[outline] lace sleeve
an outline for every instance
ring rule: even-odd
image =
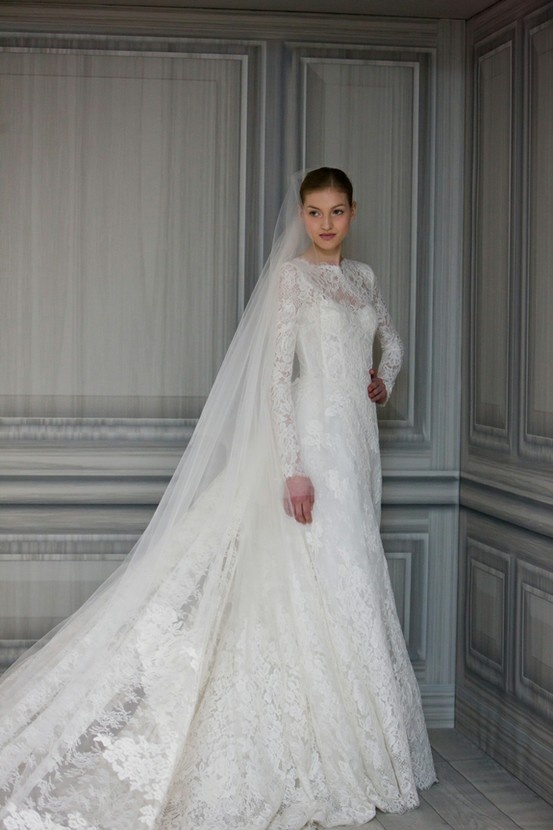
[[[285,263],[280,274],[280,279],[271,388],[272,419],[283,472],[285,478],[304,474],[301,457],[300,446],[296,425],[291,385],[296,342],[299,309],[302,301],[299,280],[300,275],[298,269],[291,263]]]
[[[377,313],[378,325],[376,334],[380,342],[382,353],[377,375],[383,380],[386,387],[388,400],[392,392],[396,378],[401,367],[404,352],[403,345],[378,288],[374,274],[370,268],[369,286],[371,301]]]

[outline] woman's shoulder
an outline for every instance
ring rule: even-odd
[[[355,282],[362,283],[367,288],[371,289],[374,287],[376,279],[373,269],[367,263],[351,259],[343,259],[343,268],[349,272],[351,278],[353,278]]]
[[[343,263],[356,272],[369,277],[374,278],[374,274],[373,270],[370,265],[364,262],[347,258],[343,260]]]
[[[280,267],[281,280],[301,286],[306,286],[309,282],[308,277],[309,275],[310,263],[299,255],[292,259],[284,261]]]
[[[304,302],[310,295],[312,288],[306,270],[303,266],[305,262],[299,257],[285,261],[280,265],[279,272],[280,292],[285,295],[294,296],[296,304]]]

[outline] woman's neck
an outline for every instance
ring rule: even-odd
[[[300,257],[313,264],[321,264],[340,265],[343,259],[341,251],[341,246],[337,250],[329,251],[323,251],[312,244]]]

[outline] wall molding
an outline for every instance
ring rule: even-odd
[[[466,539],[467,555],[464,649],[465,666],[473,673],[504,690],[511,684],[510,669],[512,663],[512,639],[508,635],[514,619],[514,611],[512,604],[513,557],[504,551],[483,542],[468,535]],[[487,603],[478,603],[477,582],[479,577],[484,579],[495,580],[496,587],[500,587],[500,594],[495,603],[489,599]],[[495,628],[500,640],[495,642],[477,642],[484,635],[490,635],[489,627]],[[485,621],[489,624],[484,631],[476,629],[479,614],[481,624]],[[495,612],[495,619],[488,617]]]
[[[383,503],[391,505],[406,504],[433,506],[442,505],[457,506],[459,501],[459,476],[456,471],[444,470],[421,471],[407,470],[400,472],[383,470]]]
[[[22,4],[13,1],[3,3],[0,9],[0,29],[17,33],[50,31],[100,34],[111,33],[125,33],[145,37],[169,35],[193,38],[210,37],[259,38],[277,40],[297,37],[301,33],[301,39],[325,40],[331,30],[334,38],[343,38],[350,42],[367,44],[368,37],[376,44],[434,46],[439,21],[431,19],[361,17],[357,15],[311,14],[295,12],[283,13],[221,11],[211,9],[201,10],[137,6],[111,7],[100,4],[83,7],[77,3],[49,4],[47,8],[41,3]]]
[[[398,610],[398,614],[409,653],[420,674],[424,676],[428,654],[428,606],[429,584],[429,550],[430,542],[428,532],[424,533],[394,531],[382,533],[382,539]],[[397,577],[400,584],[394,584]]]
[[[297,139],[289,151],[291,167],[308,167],[317,163],[316,159],[337,158],[336,164],[352,169],[358,192],[370,219],[374,194],[380,185],[384,193],[393,186],[386,178],[410,156],[408,169],[403,172],[392,207],[395,213],[378,233],[373,227],[359,236],[354,226],[351,238],[356,257],[373,265],[394,320],[402,335],[406,348],[404,371],[400,376],[391,404],[381,412],[381,438],[393,445],[403,441],[424,446],[428,438],[425,425],[429,423],[428,400],[414,391],[430,385],[431,363],[428,340],[419,332],[431,330],[432,307],[429,301],[427,274],[431,267],[430,247],[425,222],[431,213],[433,161],[428,150],[435,140],[435,108],[433,84],[436,60],[435,48],[394,49],[351,45],[347,48],[326,42],[287,44],[291,62],[290,80],[295,88],[290,115]],[[339,106],[347,113],[347,94],[374,96],[381,84],[389,84],[388,96],[400,87],[410,100],[393,111],[383,111],[378,130],[374,131],[374,122],[363,122],[359,101],[352,111],[353,125],[360,119],[357,131],[366,138],[361,144],[350,141],[347,156],[342,158],[345,141],[324,144],[326,134],[337,130],[319,130],[318,119],[325,123],[325,96],[318,87],[326,89],[329,96],[346,73],[355,78],[351,87],[344,86]],[[373,150],[379,158],[379,177],[365,173],[365,154]],[[386,202],[383,197],[382,210],[372,215],[374,226],[386,215]],[[391,133],[385,152],[378,142],[381,131]],[[394,245],[384,241],[388,227],[395,228]],[[313,106],[313,98],[319,99],[319,106]]]
[[[521,0],[499,0],[474,17],[468,22],[469,32],[472,42],[481,41],[488,37],[492,37],[500,33],[520,17],[522,12],[528,14],[540,11],[544,6],[543,0],[524,0],[524,8],[521,8]]]
[[[76,451],[64,447],[40,454],[32,450],[23,455],[7,452],[0,478],[0,505],[26,507],[39,506],[62,507],[67,506],[130,505],[143,505],[156,506],[166,488],[182,454],[182,448],[159,450],[132,448],[129,452],[117,447],[102,450]],[[455,471],[383,471],[383,503],[388,505],[457,506],[459,497],[459,477]]]
[[[516,587],[517,609],[515,668],[515,693],[527,706],[550,722],[553,711],[553,671],[551,667],[551,638],[550,633],[553,628],[553,572],[526,562],[520,562],[517,569],[517,583]]]
[[[514,526],[532,531],[553,538],[553,498],[548,494],[535,494],[523,488],[500,482],[491,481],[479,475],[462,472],[460,483],[460,503],[461,507],[495,518]]]
[[[43,533],[0,533],[0,617],[2,621],[3,639],[0,645],[0,666],[6,665],[60,622],[69,616],[88,599],[98,586],[108,579],[124,560],[138,538],[137,534],[121,533],[88,534],[84,533]]]
[[[551,724],[553,693],[549,632],[553,624],[553,575],[551,571],[551,535],[533,532],[524,524],[529,512],[520,494],[502,505],[505,516],[493,515],[494,506],[485,502],[490,489],[484,487],[474,493],[474,506],[461,512],[458,623],[456,727],[470,735],[480,747],[544,797],[553,800],[553,731]],[[484,587],[480,596],[471,596],[471,579],[474,573],[474,562],[488,567],[499,582]],[[470,652],[470,610],[484,634],[493,634],[495,642],[482,639],[483,648]]]
[[[513,215],[515,131],[514,126],[514,50],[515,30],[512,26],[505,29],[501,36],[475,48],[473,59],[473,109],[471,122],[472,166],[471,172],[470,227],[471,247],[469,273],[469,303],[470,325],[468,326],[470,403],[469,438],[470,445],[509,451],[512,426],[511,392],[513,385],[513,345],[509,338],[513,313],[512,278],[514,251]],[[494,146],[492,158],[483,157],[486,149],[486,135],[478,117],[485,95],[484,62],[500,58],[507,52],[509,65],[509,86],[504,91],[504,103],[508,108],[507,123],[502,125],[495,109],[489,118],[488,129],[497,131],[503,125],[506,134],[488,135],[488,143]],[[503,367],[500,359],[494,368],[496,373],[503,371],[502,401],[494,406],[480,400],[479,377],[481,371],[489,374],[493,359],[493,339],[491,360],[484,355],[485,336],[489,331],[490,312],[502,300],[503,314],[498,318],[502,323]],[[497,171],[489,175],[502,140],[508,144],[502,160],[506,168],[506,186],[500,192],[507,204],[498,205]],[[494,246],[502,232],[506,236],[498,255],[505,255],[505,262],[492,255],[489,245]],[[504,210],[503,226],[492,225],[493,232],[489,241],[490,231],[486,224],[497,222],[502,206]],[[491,281],[494,285],[492,295],[486,295],[485,287]],[[497,337],[498,326],[496,320],[491,335]],[[494,419],[503,421],[503,425],[493,424]],[[487,217],[483,211],[485,207],[489,208]],[[496,95],[495,108],[499,99]]]
[[[548,351],[549,341],[546,334],[539,335],[539,329],[549,331],[549,321],[546,313],[548,302],[548,264],[547,260],[548,210],[543,184],[551,177],[551,168],[543,171],[534,153],[536,147],[546,140],[545,133],[550,122],[547,112],[541,126],[541,136],[534,119],[541,111],[535,100],[540,87],[547,92],[549,76],[547,72],[539,77],[534,64],[534,41],[549,28],[549,40],[553,37],[553,2],[550,5],[524,18],[524,128],[522,169],[523,191],[522,253],[521,270],[522,274],[521,359],[525,371],[521,383],[520,409],[519,454],[540,466],[550,468],[553,457],[553,416],[550,401],[542,401],[542,405],[532,409],[531,404],[535,399],[536,389],[548,388],[548,363],[543,364],[542,350]],[[541,191],[541,212],[534,202],[534,194]],[[532,319],[533,312],[541,311],[537,321]],[[541,271],[536,266],[541,258]],[[536,372],[538,365],[542,370],[541,374]],[[532,297],[538,295],[537,305]],[[537,257],[541,243],[541,257]],[[534,169],[534,161],[539,169]]]

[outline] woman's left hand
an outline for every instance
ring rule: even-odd
[[[378,404],[384,404],[387,399],[387,391],[383,380],[377,376],[377,371],[372,367],[370,371],[371,382],[368,387],[368,395],[370,400]]]

